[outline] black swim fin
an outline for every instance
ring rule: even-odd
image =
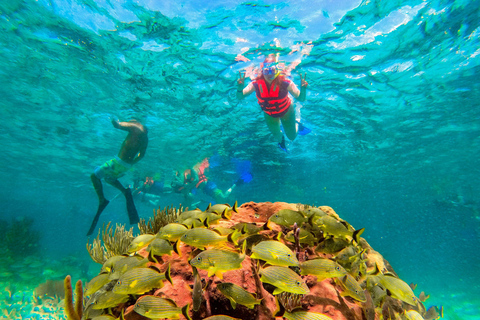
[[[90,228],[88,232],[87,231],[87,236],[90,236],[93,232],[94,231],[97,224],[100,216],[103,211],[109,203],[108,199],[107,201],[106,199],[104,203],[98,206],[97,212],[93,220]]]
[[[139,222],[139,218],[138,213],[135,206],[130,188],[127,188],[125,194],[127,210],[128,215],[130,223],[131,224],[136,224]]]

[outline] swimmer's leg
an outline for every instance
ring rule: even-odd
[[[293,107],[290,107],[286,114],[282,117],[281,116],[281,120],[286,136],[292,141],[296,138],[297,134],[297,123],[295,117],[295,111]]]
[[[99,203],[98,207],[97,212],[93,220],[90,228],[88,232],[87,231],[87,236],[90,236],[93,232],[95,228],[101,214],[105,208],[109,203],[109,201],[104,197],[103,188],[102,184],[100,179],[95,176],[95,174],[92,174],[91,177],[92,183],[99,199]]]
[[[110,181],[106,181],[110,184],[119,190],[123,193],[126,199],[126,203],[127,211],[129,218],[130,224],[135,224],[139,222],[139,217],[133,200],[132,193],[130,188],[124,188],[122,184],[116,179],[117,180]]]

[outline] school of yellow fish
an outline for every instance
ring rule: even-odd
[[[426,299],[424,292],[417,299],[411,287],[382,265],[368,259],[370,248],[364,239],[360,237],[364,229],[357,230],[336,215],[315,207],[308,207],[298,210],[282,209],[275,213],[264,223],[233,223],[230,228],[218,223],[229,220],[237,211],[237,203],[232,207],[226,204],[217,204],[209,207],[204,211],[197,209],[180,213],[176,221],[165,226],[156,234],[139,235],[131,243],[126,254],[109,258],[102,266],[100,273],[87,284],[84,294],[87,298],[84,307],[84,319],[124,319],[126,309],[151,319],[179,319],[182,315],[188,319],[205,304],[203,292],[206,288],[197,270],[205,270],[208,276],[223,280],[224,273],[242,268],[242,263],[248,255],[264,288],[276,297],[283,293],[295,295],[300,299],[311,292],[306,282],[307,277],[316,277],[316,281],[333,281],[340,295],[361,305],[367,320],[384,319],[432,320],[442,317],[443,309],[433,306],[426,310],[423,303]],[[168,280],[173,286],[170,265],[162,272],[156,266],[163,264],[162,255],[181,255],[182,246],[190,246],[192,250],[188,260],[192,270],[192,309],[189,303],[179,307],[172,299],[154,295]],[[256,292],[249,292],[237,284],[217,281],[216,288],[229,302],[234,310],[239,305],[252,309],[261,304],[263,299],[257,299]],[[276,299],[278,309],[275,316],[288,319],[327,320],[331,318],[323,314],[302,309],[301,305],[293,310],[286,308]],[[236,319],[226,315],[213,315],[205,319]],[[137,253],[141,250],[147,250],[148,258]],[[119,313],[119,305],[123,311]]]

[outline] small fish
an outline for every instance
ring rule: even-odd
[[[301,212],[288,209],[281,209],[276,213],[271,216],[270,215],[269,221],[270,221],[279,225],[288,227],[294,225],[295,222],[299,226],[301,226],[303,223],[308,221],[308,218],[301,213]]]
[[[165,299],[157,296],[146,295],[139,298],[135,304],[133,310],[137,313],[145,317],[152,319],[179,319],[182,313],[188,320],[191,317],[188,314],[189,305],[188,304],[182,308],[178,307],[173,300],[169,299]]]
[[[216,204],[212,206],[208,205],[210,206],[206,209],[206,212],[212,212],[218,214],[222,214],[226,212],[230,215],[232,211],[236,213],[238,213],[237,208],[238,204],[236,200],[233,207],[232,207],[228,204]]]
[[[158,271],[151,268],[136,268],[130,270],[126,272],[119,278],[112,291],[118,294],[142,294],[146,292],[155,288],[163,288],[163,282],[166,278],[166,274],[158,272]]]
[[[315,249],[315,252],[321,252],[329,254],[332,254],[340,251],[350,245],[350,241],[347,240],[342,238],[337,238],[330,236],[323,241],[319,243]]]
[[[425,302],[430,296],[431,295],[426,295],[424,291],[422,291],[419,296],[419,298],[421,302]]]
[[[328,214],[319,208],[313,207],[311,207],[302,211],[304,215],[308,218],[317,217],[322,217]]]
[[[204,227],[205,225],[203,221],[198,218],[189,218],[187,219],[182,221],[182,224],[186,226],[189,229],[199,227]]]
[[[340,281],[336,281],[344,288],[344,291],[340,294],[343,296],[349,296],[361,302],[366,302],[366,298],[365,294],[363,290],[359,284],[355,279],[355,278],[348,273],[341,278],[340,279],[339,277]]]
[[[258,244],[252,248],[252,252],[251,258],[263,260],[272,265],[285,266],[298,266],[299,263],[294,253],[284,244],[278,241],[272,240],[263,241]]]
[[[185,225],[177,223],[170,223],[161,228],[161,230],[157,233],[156,237],[158,238],[167,240],[173,242],[177,241],[179,239],[189,230]]]
[[[208,270],[208,277],[210,277],[214,274],[221,279],[223,279],[223,273],[227,271],[239,269],[243,266],[241,264],[245,257],[245,254],[239,254],[235,252],[224,250],[214,249],[210,249],[202,252],[198,254],[195,258],[191,259],[189,263],[194,267],[204,270]]]
[[[106,314],[98,316],[92,318],[91,320],[114,320],[118,319],[118,318],[111,315],[104,315]]]
[[[405,315],[408,320],[424,320],[424,319],[417,311],[413,310],[410,310],[405,312]]]
[[[101,273],[95,277],[90,280],[86,286],[84,294],[84,296],[90,296],[112,280],[109,279],[109,274],[107,273]]]
[[[147,249],[147,250],[152,257],[166,255],[164,254],[170,255],[173,250],[173,247],[170,242],[164,239],[155,238],[150,244]]]
[[[104,293],[95,297],[92,308],[96,310],[101,309],[111,308],[123,303],[127,302],[129,299],[129,295],[127,294],[119,294],[112,291],[108,291]]]
[[[345,238],[346,237],[352,237],[358,244],[360,235],[364,232],[364,228],[358,230],[354,230],[348,223],[344,221],[340,221],[330,216],[324,216],[317,219],[314,223],[317,225],[323,230],[325,234],[334,236],[335,237]]]
[[[344,277],[348,273],[345,269],[336,262],[329,259],[321,258],[310,260],[300,263],[301,275],[313,275],[317,277],[317,281],[319,282],[325,279],[330,278]]]
[[[298,239],[299,237],[299,243],[303,244],[307,244],[311,246],[315,245],[318,241],[318,238],[311,232],[303,228],[300,228],[299,234]],[[290,242],[295,243],[294,231],[292,230],[285,235],[285,239]]]
[[[111,266],[109,279],[112,280],[116,280],[120,278],[122,274],[123,274],[129,270],[139,267],[144,267],[149,261],[141,256],[137,255],[133,255],[135,256],[127,256],[122,259],[118,260],[112,267]]]
[[[226,315],[215,315],[202,319],[205,320],[242,320],[238,318],[234,318]]]
[[[296,273],[292,270],[287,267],[279,266],[271,266],[260,270],[261,279],[260,280],[265,283],[268,283],[276,287],[273,293],[274,295],[279,294],[282,292],[289,292],[297,294],[306,294],[310,292],[310,291],[303,279]]]
[[[101,268],[100,273],[110,273],[111,271],[111,269],[115,263],[122,259],[126,257],[128,255],[118,255],[111,257],[105,261]]]
[[[424,316],[424,319],[427,320],[434,320],[441,318],[439,317],[443,318],[443,307],[442,305],[439,309],[437,306],[431,306],[427,311]]]
[[[220,283],[216,285],[218,289],[223,295],[229,299],[233,308],[236,309],[236,305],[239,304],[243,305],[250,309],[252,309],[257,305],[261,303],[261,299],[257,299],[249,292],[245,290],[241,287],[235,284],[226,282],[228,283]]]
[[[207,246],[213,246],[223,244],[228,241],[228,236],[222,236],[217,232],[213,231],[209,229],[201,228],[193,228],[184,233],[181,237],[180,241],[194,247],[203,249]]]
[[[133,239],[129,246],[127,250],[128,253],[132,253],[138,251],[143,248],[147,246],[155,239],[155,235],[148,234],[138,235],[135,239]]]
[[[410,283],[409,285],[413,291],[414,290],[415,290],[417,286],[418,285],[414,283]]]
[[[282,316],[284,317],[288,320],[333,320],[333,319],[324,314],[316,312],[298,311],[294,311],[296,312],[287,312]]]
[[[413,306],[417,306],[417,299],[414,294],[410,286],[402,280],[393,276],[387,275],[382,275],[380,274],[376,276],[379,277],[379,281],[390,293],[393,298],[398,299],[404,302]]]
[[[211,212],[202,212],[202,213],[198,215],[198,219],[202,221],[204,225],[209,225],[218,223],[219,220],[222,219],[222,215]]]
[[[263,230],[264,230],[263,226],[258,226],[254,223],[250,223],[242,222],[234,225],[233,228],[239,231],[243,234],[250,235],[256,234]]]
[[[184,221],[191,218],[196,218],[196,216],[203,212],[198,208],[194,210],[185,211],[178,215],[177,220],[178,223],[183,223],[183,221]]]
[[[193,308],[194,311],[198,311],[200,308],[202,301],[203,291],[203,287],[202,283],[201,278],[196,267],[192,267],[193,271],[194,282],[192,294]]]

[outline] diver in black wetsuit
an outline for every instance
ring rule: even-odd
[[[121,122],[116,119],[112,119],[113,127],[129,132],[123,143],[117,156],[103,164],[102,166],[96,168],[91,177],[92,182],[99,199],[99,203],[96,215],[87,234],[87,236],[92,234],[95,228],[101,214],[109,202],[105,197],[103,192],[103,188],[101,180],[103,178],[107,182],[122,192],[126,199],[127,208],[130,224],[138,223],[139,219],[137,211],[134,204],[130,188],[126,188],[117,180],[136,163],[144,157],[148,144],[148,129],[136,120],[131,120],[127,122]]]

